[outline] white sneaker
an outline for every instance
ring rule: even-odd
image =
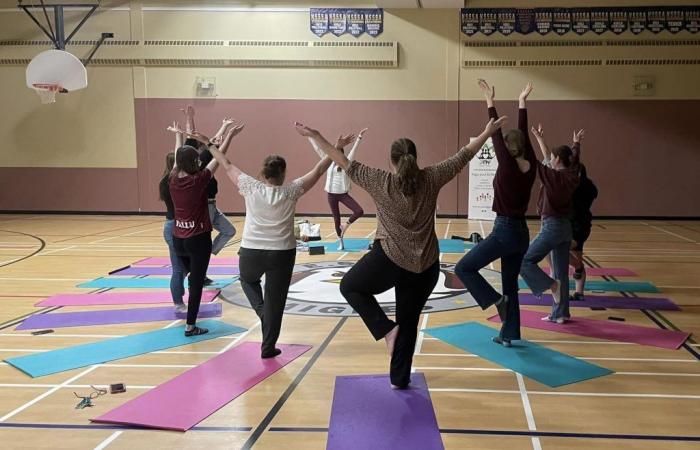
[[[563,318],[557,318],[556,321],[557,324],[564,324],[567,320]]]
[[[548,315],[543,317],[542,316],[541,321],[549,321],[551,322],[552,320],[550,316]]]

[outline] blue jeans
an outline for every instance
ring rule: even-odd
[[[482,309],[487,309],[502,297],[484,278],[479,271],[495,260],[501,258],[501,274],[503,295],[508,297],[506,318],[501,329],[501,336],[506,339],[515,340],[520,339],[520,317],[518,295],[518,277],[523,258],[528,248],[529,238],[529,231],[524,218],[513,218],[502,216],[497,216],[491,234],[472,249],[460,260],[455,269],[456,274],[475,299]]]
[[[183,304],[185,270],[179,258],[176,253],[173,240],[173,234],[174,220],[166,220],[163,232],[164,239],[168,245],[172,269],[172,273],[170,283],[170,288],[171,294],[174,304],[178,305]]]
[[[235,228],[222,212],[218,210],[215,203],[209,203],[208,207],[211,223],[213,228],[219,232],[212,244],[212,254],[217,255],[234,236],[236,232]]]
[[[568,277],[569,253],[572,237],[572,228],[568,218],[549,217],[543,219],[540,232],[531,243],[522,263],[521,275],[534,294],[539,296],[545,291],[550,289],[556,278],[561,283],[559,304],[553,302],[550,320],[555,320],[561,318],[566,319],[570,318],[569,303],[569,281]],[[554,279],[546,274],[538,265],[551,251]]]

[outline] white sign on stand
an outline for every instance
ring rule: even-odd
[[[489,138],[469,164],[469,184],[468,219],[494,220],[497,214],[492,210],[492,206],[494,195],[493,181],[498,165],[498,163],[491,138]]]

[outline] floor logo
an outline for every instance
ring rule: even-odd
[[[295,265],[289,292],[285,312],[289,314],[324,316],[352,316],[356,315],[339,292],[339,283],[346,272],[353,266],[354,262],[331,261]],[[424,309],[427,312],[436,312],[468,308],[476,306],[475,300],[463,286],[454,273],[455,264],[441,264],[439,280]],[[224,289],[221,294],[226,301],[244,307],[251,307],[238,282]],[[389,314],[394,314],[394,290],[392,289],[377,296],[382,308]],[[500,284],[500,273],[487,269],[480,271],[491,283]]]

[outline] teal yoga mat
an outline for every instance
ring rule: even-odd
[[[209,333],[203,335],[188,337],[184,337],[184,326],[163,329],[75,346],[6,359],[6,362],[34,378],[79,368],[121,359],[203,341],[227,335],[239,333],[246,330],[220,321],[210,320],[199,322],[197,325],[209,329]]]
[[[566,354],[552,350],[524,340],[514,341],[512,348],[506,348],[491,341],[498,334],[497,330],[475,322],[467,322],[462,324],[426,329],[424,332],[447,343],[516,372],[550,387],[557,387],[611,374],[613,371],[584,361]]]
[[[113,277],[102,277],[77,285],[80,288],[90,288],[94,289],[103,288],[134,288],[141,289],[145,288],[164,289],[168,289],[170,285],[170,278],[135,278]],[[221,289],[238,280],[237,277],[222,279],[215,279],[213,283],[205,286],[205,289]],[[187,287],[187,280],[185,284]]]
[[[309,247],[324,247],[326,253],[332,253],[355,252],[367,251],[371,240],[363,238],[344,238],[344,250],[338,250],[338,241],[327,242],[325,241],[315,241],[309,242]],[[466,249],[473,247],[473,244],[459,240],[447,239],[439,239],[439,244],[440,252],[445,253],[464,253]]]
[[[606,291],[611,292],[616,291],[631,292],[654,293],[660,292],[656,286],[648,282],[628,282],[606,281],[593,281],[587,280],[585,284],[585,291]],[[519,287],[527,289],[528,287],[524,280],[520,279],[519,282]],[[569,285],[571,289],[575,289],[575,281],[570,280]]]

